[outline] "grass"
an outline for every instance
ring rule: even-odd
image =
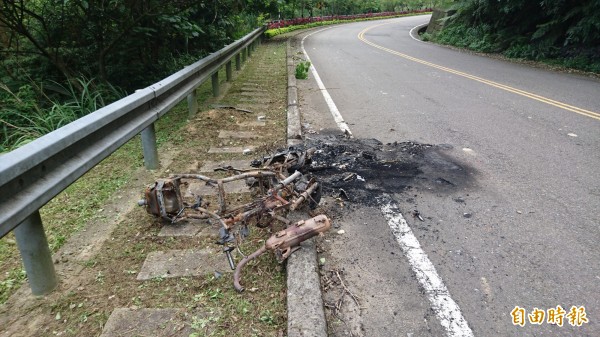
[[[109,85],[97,86],[92,79],[82,77],[77,80],[82,89],[77,91],[71,83],[65,87],[57,83],[51,83],[44,88],[33,82],[20,88],[16,93],[12,91],[5,85],[0,83],[0,96],[6,103],[0,108],[0,125],[2,125],[0,143],[0,153],[10,151],[65,125],[106,105],[105,96],[111,99],[117,99],[124,96],[123,92]],[[67,99],[60,101],[47,95],[46,92],[53,92],[57,95]]]
[[[197,277],[170,278],[160,276],[147,281],[137,281],[136,277],[144,261],[150,252],[159,250],[208,248],[220,255],[220,246],[214,245],[216,228],[210,236],[188,237],[162,237],[157,235],[164,224],[149,215],[141,208],[135,208],[124,216],[97,254],[84,261],[68,261],[84,268],[67,283],[61,285],[54,293],[36,302],[36,309],[11,304],[20,299],[9,297],[25,279],[13,238],[8,236],[0,240],[0,268],[4,273],[0,277],[0,301],[7,304],[4,308],[0,307],[0,322],[4,321],[7,315],[19,319],[33,314],[43,326],[13,326],[20,331],[41,336],[60,334],[64,336],[87,335],[98,335],[115,307],[143,308],[182,308],[180,321],[190,327],[193,336],[255,336],[276,335],[285,329],[286,320],[285,297],[286,293],[284,268],[269,253],[246,265],[241,283],[249,290],[239,295],[232,287],[232,274],[225,273],[221,276],[210,273]],[[73,244],[73,235],[89,228],[89,224],[101,221],[115,221],[114,217],[102,211],[107,203],[123,203],[118,198],[124,190],[136,189],[141,192],[143,185],[152,181],[135,182],[143,165],[140,141],[137,136],[64,191],[41,210],[47,236],[53,251]],[[163,176],[195,167],[206,160],[250,159],[241,155],[205,153],[212,146],[236,146],[238,141],[218,139],[219,129],[236,127],[239,122],[256,120],[256,116],[226,109],[203,111],[190,121],[186,121],[188,116],[187,106],[182,102],[157,123],[157,136],[160,154],[178,153],[177,160],[157,173]],[[259,152],[285,143],[286,117],[285,111],[287,78],[285,56],[285,43],[273,42],[259,48],[233,82],[220,104],[242,104],[242,86],[249,81],[261,81],[270,95],[271,102],[258,113],[267,117],[267,126],[260,130],[262,137]],[[259,248],[270,234],[267,230],[255,229],[241,247],[247,253]],[[201,86],[198,93],[201,109],[206,109],[214,102],[209,81]],[[225,75],[223,70],[219,75],[222,82]]]

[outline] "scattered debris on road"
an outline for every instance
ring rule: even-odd
[[[418,210],[414,210],[412,214],[413,214],[413,216],[417,218],[421,221],[423,222],[424,220],[421,215],[419,211]]]

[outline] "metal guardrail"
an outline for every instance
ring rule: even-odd
[[[226,65],[227,81],[231,80],[232,67],[231,60],[235,57],[237,70],[241,69],[241,61],[251,54],[265,29],[261,27],[235,42],[164,79],[150,86],[98,110],[0,157],[0,239],[13,229],[33,293],[39,295],[47,293],[54,289],[57,283],[50,252],[39,213],[39,209],[92,168],[128,141],[141,132],[145,166],[149,169],[158,169],[158,158],[153,123],[177,104],[187,97],[191,116],[198,110],[196,88],[211,77],[214,95],[219,96],[218,70]]]

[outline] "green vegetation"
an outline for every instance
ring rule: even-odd
[[[298,63],[296,67],[295,74],[296,79],[307,79],[308,77],[308,72],[310,68],[311,63],[308,61],[304,62],[302,62]]]
[[[275,11],[277,1],[186,1],[168,2],[153,0],[138,2],[119,0],[102,3],[86,0],[63,1],[59,2],[46,0],[24,1],[0,0],[0,99],[3,103],[0,107],[0,153],[9,151],[134,91],[149,85],[235,40],[262,24],[267,14]]]
[[[498,1],[488,0],[462,0],[449,7],[457,12],[449,17],[445,28],[435,36],[425,36],[424,39],[431,39],[436,42],[470,49],[474,51],[500,53],[507,57],[540,61],[596,73],[600,73],[600,2],[595,0],[575,1],[544,1],[540,2],[521,0]]]
[[[392,12],[398,12],[438,7],[446,3],[451,2],[451,0],[431,0],[427,1],[421,0],[286,0],[280,2],[278,16],[272,16],[272,19],[285,19],[305,17],[337,15],[347,15],[367,13]]]
[[[424,12],[419,12],[417,13],[401,14],[397,15],[385,16],[363,18],[359,18],[350,20],[333,20],[313,22],[304,24],[296,25],[292,25],[285,27],[279,28],[269,29],[265,31],[265,37],[270,38],[279,35],[288,33],[297,30],[306,29],[323,26],[333,25],[343,23],[358,22],[365,21],[378,20],[398,17],[411,16],[416,15],[427,14]]]
[[[14,147],[20,146],[43,135],[61,127],[75,120],[106,105],[107,100],[112,101],[124,96],[123,92],[109,84],[94,86],[93,80],[82,78],[73,79],[80,89],[75,88],[74,84],[68,82],[66,86],[56,83],[49,82],[44,88],[33,83],[21,85],[15,93],[5,83],[0,83],[0,96],[5,104],[0,109],[1,138],[0,145],[0,152],[4,152]],[[47,95],[46,91],[52,92]],[[45,103],[40,102],[41,98]]]

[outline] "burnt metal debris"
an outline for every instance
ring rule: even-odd
[[[278,232],[272,236],[266,241],[265,245],[252,254],[243,258],[235,269],[234,276],[234,286],[237,291],[241,292],[245,289],[240,285],[241,270],[246,263],[255,258],[261,255],[268,250],[273,251],[280,263],[286,259],[295,251],[300,248],[300,244],[304,241],[330,229],[331,226],[330,221],[325,215],[319,215],[310,219],[302,220],[287,228]]]
[[[312,209],[319,203],[321,196],[321,184],[309,174],[304,174],[297,169],[310,162],[310,151],[289,150],[253,163],[256,169],[246,170],[228,166],[215,169],[233,174],[225,178],[217,179],[198,174],[177,174],[165,179],[158,180],[144,191],[144,197],[138,204],[145,207],[147,212],[172,224],[189,219],[211,219],[221,224],[218,243],[224,246],[223,250],[231,268],[235,270],[235,288],[239,291],[244,291],[239,282],[242,268],[247,262],[268,250],[273,251],[281,264],[290,254],[299,248],[301,242],[329,229],[330,223],[328,218],[322,215],[293,224],[285,216],[286,211],[296,209],[307,203]],[[236,268],[231,253],[249,233],[248,225],[253,222],[260,227],[270,226],[275,221],[283,222],[288,227],[272,236],[261,249],[242,260]],[[242,179],[257,192],[257,197],[251,202],[231,208],[228,205],[224,185]],[[193,180],[200,181],[216,189],[218,209],[209,211],[209,203],[204,201],[203,196],[195,196],[193,201],[184,199],[181,187]]]

